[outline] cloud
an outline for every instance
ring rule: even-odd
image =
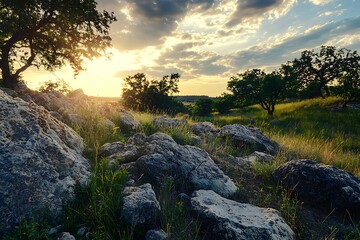
[[[256,46],[246,50],[237,52],[234,56],[229,56],[229,61],[232,66],[234,71],[242,70],[262,66],[270,68],[274,68],[287,61],[291,60],[299,55],[298,50],[316,48],[332,39],[342,38],[340,36],[345,36],[354,32],[359,32],[360,28],[360,17],[355,18],[350,18],[335,22],[331,22],[321,26],[312,27],[311,30],[307,31],[303,34],[289,37],[288,39],[284,39],[280,44],[269,46],[271,47],[263,46]],[[352,46],[359,46],[360,40],[358,39],[353,39],[348,43]],[[349,47],[345,44],[341,44],[345,47]]]
[[[114,11],[118,21],[112,25],[111,36],[113,39],[113,44],[116,48],[124,50],[139,49],[149,46],[153,46],[163,44],[168,36],[170,36],[174,33],[178,26],[179,22],[181,22],[188,12],[194,9],[199,12],[209,10],[221,2],[218,0],[121,0],[117,1],[113,0],[99,0],[99,8],[106,9],[109,11]]]
[[[238,0],[237,5],[235,10],[230,17],[229,21],[224,25],[229,28],[233,27],[245,22],[250,21],[261,21],[266,14],[273,15],[276,19],[280,16],[285,14],[296,1],[294,0]]]
[[[335,0],[310,0],[310,2],[316,5],[324,5],[333,1]]]

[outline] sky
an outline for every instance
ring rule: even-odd
[[[140,72],[145,73],[150,81],[172,73],[181,73],[179,85],[180,95],[200,95],[219,96],[224,92],[231,76],[251,68],[260,68],[267,72],[279,68],[281,64],[300,56],[302,50],[317,49],[322,45],[328,45],[360,51],[360,0],[98,0],[98,9],[114,12],[118,21],[111,25],[112,48],[108,50],[111,59],[103,58],[85,62],[87,70],[82,72],[75,79],[70,66],[51,73],[34,67],[26,71],[22,76],[31,87],[35,88],[45,81],[63,79],[75,89],[82,88],[87,95],[120,97],[124,77]]]

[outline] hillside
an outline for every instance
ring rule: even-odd
[[[12,97],[1,91],[1,99],[4,112],[0,114],[5,133],[0,142],[8,144],[0,159],[9,159],[6,170],[19,177],[13,179],[9,173],[1,175],[0,182],[9,182],[6,186],[13,187],[22,184],[25,188],[16,195],[9,194],[5,187],[0,193],[3,203],[2,220],[11,213],[11,218],[4,220],[0,235],[8,240],[26,236],[35,239],[50,239],[73,236],[78,239],[140,239],[155,236],[159,239],[259,239],[360,239],[359,217],[360,197],[359,143],[360,111],[353,109],[339,109],[337,98],[317,99],[279,104],[273,119],[269,119],[258,106],[236,109],[227,115],[214,114],[208,117],[196,118],[173,118],[144,113],[129,112],[115,103],[102,102],[86,96],[80,92],[67,97],[55,92],[45,93],[31,93],[23,98],[31,102]],[[18,162],[23,162],[31,172],[23,173]],[[23,219],[18,227],[9,232],[17,219]],[[49,221],[45,221],[42,211],[47,209]],[[23,212],[13,211],[13,205],[20,206]],[[35,204],[28,200],[36,193]],[[33,161],[27,159],[30,150]],[[81,185],[74,184],[81,178]],[[47,196],[51,196],[52,202],[47,201]],[[48,111],[35,103],[43,105]],[[35,210],[39,213],[31,214]]]

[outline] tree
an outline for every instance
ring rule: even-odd
[[[339,77],[341,73],[341,69],[340,65],[343,60],[347,58],[346,49],[337,49],[333,46],[322,46],[318,54],[313,50],[306,50],[301,53],[301,58],[293,60],[293,66],[297,74],[299,79],[302,83],[304,87],[306,87],[311,84],[313,86],[311,87],[318,86],[319,88],[318,92],[323,91],[325,92],[325,96],[330,96],[329,85]],[[324,94],[321,95],[324,97]]]
[[[175,99],[171,94],[179,92],[178,87],[178,83],[180,76],[177,72],[170,75],[166,75],[160,80],[154,80],[150,82],[146,77],[144,73],[138,73],[132,76],[128,76],[124,81],[123,91],[122,98],[123,104],[127,107],[134,110],[140,111],[163,112],[172,113],[181,112],[185,111],[185,106],[180,102]]]
[[[360,100],[360,57],[356,51],[352,51],[347,49],[342,49],[346,55],[346,58],[340,59],[341,62],[338,64],[341,70],[341,74],[338,80],[337,85],[333,88],[336,95],[340,96],[344,99],[343,104],[344,109],[350,101]]]
[[[201,99],[197,99],[194,105],[193,110],[193,115],[202,116],[210,115],[212,113],[212,109],[213,101],[209,98],[199,98]]]
[[[213,102],[213,105],[216,110],[217,111],[221,114],[225,114],[229,113],[231,108],[233,108],[235,103],[235,99],[234,99],[233,95],[224,93],[221,97],[216,98]]]
[[[57,91],[65,95],[69,94],[72,90],[71,86],[62,79],[57,80],[59,81],[52,81],[50,80],[45,82],[39,87],[39,91],[41,92],[48,93],[53,91]]]
[[[275,110],[275,106],[278,101],[284,99],[285,95],[286,84],[285,77],[282,76],[281,73],[275,71],[269,74],[266,73],[258,69],[253,69],[245,72],[241,74],[231,77],[228,83],[228,90],[232,91],[235,97],[244,103],[249,105],[251,104],[258,103],[265,110],[266,110],[269,116],[273,116]]]
[[[31,66],[41,67],[42,66],[47,70],[52,71],[63,66],[65,63],[69,63],[76,75],[82,70],[83,60],[85,58],[91,59],[100,55],[110,44],[111,39],[109,35],[109,30],[110,24],[116,20],[113,14],[106,11],[100,12],[96,10],[97,3],[93,0],[1,0],[0,5],[0,44],[1,52],[0,67],[2,74],[2,81],[5,86],[11,88],[16,88],[20,74]]]

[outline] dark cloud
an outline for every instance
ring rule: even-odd
[[[311,49],[317,47],[334,38],[360,31],[360,17],[347,19],[336,22],[332,22],[301,35],[295,36],[280,44],[274,46],[268,49],[264,47],[254,47],[245,51],[238,52],[235,56],[229,57],[229,60],[234,68],[234,70],[240,69],[247,69],[262,66],[278,66],[282,63],[292,60],[300,55],[299,50],[304,49]],[[352,46],[359,46],[360,42],[360,38],[359,40],[347,47],[356,50]]]
[[[286,4],[285,3],[286,0],[238,0],[237,3],[237,7],[236,9],[232,15],[230,20],[226,23],[226,27],[233,27],[249,19],[258,19],[262,18],[264,14],[278,7],[282,4]]]
[[[166,37],[171,35],[177,28],[179,22],[181,22],[188,12],[195,8],[199,11],[206,11],[222,1],[218,0],[121,0],[117,1],[113,0],[99,0],[99,7],[106,9],[109,11],[114,11],[118,19],[118,22],[112,25],[111,35],[113,39],[113,45],[117,48],[127,50],[145,48],[143,47],[158,45],[164,43]]]

